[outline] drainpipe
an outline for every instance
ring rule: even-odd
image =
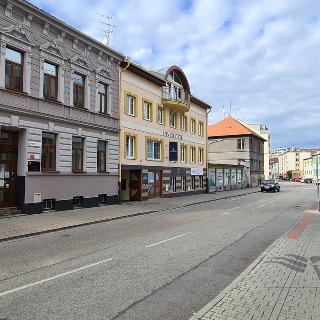
[[[118,180],[118,197],[120,201],[121,187],[121,177],[122,179],[121,172],[121,128],[122,120],[121,122],[122,112],[121,104],[122,82],[122,72],[126,70],[127,70],[130,65],[131,61],[129,57],[127,56],[125,56],[124,61],[128,64],[123,68],[119,67],[119,94],[118,92],[119,101],[118,106],[119,104],[119,114],[120,130],[118,134],[119,155]]]

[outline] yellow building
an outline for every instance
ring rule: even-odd
[[[123,62],[121,76],[120,123],[121,128],[120,141],[120,159],[121,173],[120,194],[121,200],[127,201],[131,200],[135,201],[158,197],[168,197],[206,192],[206,161],[207,121],[210,105],[191,95],[189,84],[184,72],[176,66],[157,72],[147,70],[133,63]]]

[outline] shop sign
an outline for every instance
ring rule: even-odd
[[[191,168],[191,176],[203,176],[203,168],[201,167],[197,167],[195,168]]]
[[[172,133],[167,131],[163,131],[163,136],[170,138],[181,140],[182,140],[182,135],[176,134],[177,133]]]

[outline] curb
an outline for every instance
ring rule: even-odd
[[[258,258],[254,261],[236,278],[222,291],[212,300],[207,304],[200,310],[193,315],[189,320],[200,320],[207,313],[217,304],[230,292],[235,288],[237,284],[241,282],[249,273],[257,267],[260,263],[279,242],[282,236],[281,237],[275,240]]]
[[[184,208],[200,204],[212,202],[225,199],[237,197],[260,192],[257,190],[253,191],[247,193],[234,195],[229,195],[224,197],[213,199],[196,202],[183,205],[174,207],[156,210],[145,211],[132,214],[115,217],[108,218],[104,219],[91,221],[67,226],[35,232],[24,234],[17,235],[4,238],[0,238],[0,243],[25,238],[47,234],[81,227],[108,222],[117,220],[124,219],[151,214],[157,213]]]

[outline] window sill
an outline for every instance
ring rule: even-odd
[[[161,162],[164,160],[160,159],[156,159],[148,158],[145,160],[150,161],[154,161]]]
[[[136,115],[127,113],[125,113],[126,115],[132,117],[136,117]]]
[[[154,122],[150,119],[148,119],[144,118],[142,119],[149,122]]]
[[[8,88],[4,88],[5,90],[11,93],[13,93],[19,95],[25,96],[29,96],[29,94],[25,92],[12,89]]]
[[[47,174],[51,174],[52,173],[53,174],[60,173],[60,171],[52,170],[41,170],[42,173]]]

